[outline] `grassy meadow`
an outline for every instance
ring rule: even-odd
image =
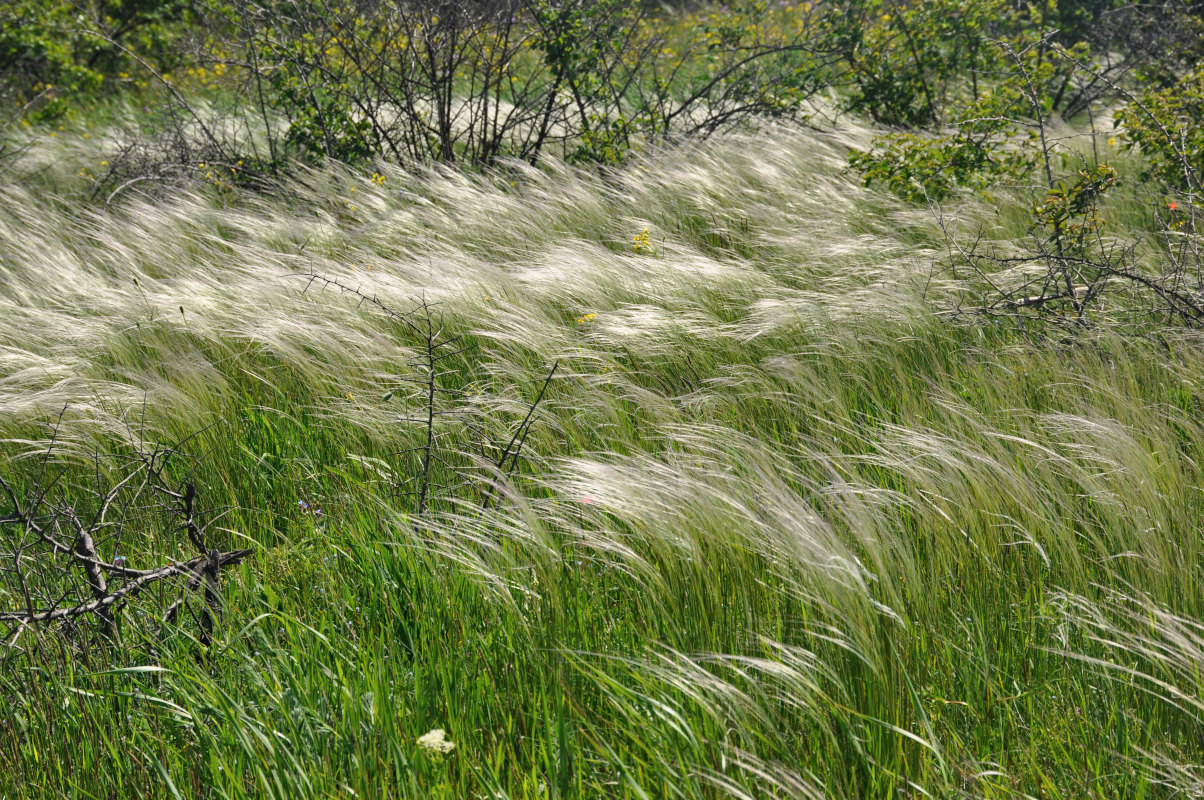
[[[956,287],[932,268],[947,246],[932,211],[865,186],[844,168],[848,146],[868,144],[872,132],[848,122],[833,130],[766,126],[648,152],[602,174],[553,161],[495,171],[306,168],[266,195],[192,186],[104,210],[81,201],[80,164],[99,170],[101,130],[34,138],[25,162],[42,165],[38,185],[0,184],[0,454],[9,480],[30,485],[55,424],[54,463],[69,471],[62,492],[85,486],[91,456],[150,440],[184,444],[223,549],[254,547],[254,556],[223,576],[223,617],[206,658],[183,629],[151,651],[136,643],[0,674],[0,798],[606,798],[1167,797],[1204,795],[1204,597],[1201,580],[1204,346],[1190,332],[1132,332],[1101,326],[1044,331],[1013,322],[948,318]],[[424,300],[463,348],[438,378],[460,412],[435,422],[448,481],[512,438],[555,365],[512,476],[498,475],[495,503],[470,492],[439,491],[422,517],[396,495],[426,434],[423,400],[407,387],[421,343],[412,331],[315,273],[400,310]],[[1026,189],[964,195],[944,212],[1001,243],[1023,236],[1030,200]],[[179,532],[149,526],[128,548],[145,559],[174,558]],[[1123,233],[1142,235],[1144,199],[1119,192],[1108,198]],[[1134,155],[1113,154],[1122,175],[1140,169]],[[418,744],[437,728],[455,748]]]

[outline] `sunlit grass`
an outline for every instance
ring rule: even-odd
[[[169,641],[154,660],[126,651],[88,668],[59,663],[3,678],[7,710],[0,722],[0,795],[43,797],[613,797],[1162,796],[1201,787],[1200,580],[1201,348],[1192,336],[1128,336],[1105,328],[1053,339],[1008,324],[952,325],[935,316],[947,287],[928,278],[942,243],[930,213],[864,188],[842,171],[845,144],[867,140],[865,130],[832,135],[774,128],[649,155],[604,178],[555,164],[493,176],[312,170],[269,196],[230,198],[200,187],[157,202],[135,200],[108,214],[8,184],[0,224],[0,435],[14,475],[63,407],[62,448],[77,453],[119,447],[134,418],[168,442],[191,433],[207,503],[236,505],[223,544],[255,543],[256,557],[228,578],[226,614],[210,659],[199,663],[187,637]],[[560,362],[517,472],[497,509],[443,500],[429,519],[408,518],[382,488],[381,471],[412,468],[398,453],[420,435],[402,402],[384,403],[418,342],[349,297],[306,285],[312,269],[403,308],[415,296],[438,304],[447,328],[474,345],[445,380],[469,391],[482,437],[504,438],[522,416],[554,361]],[[1002,239],[1022,234],[1027,195],[1018,190],[963,202],[962,215]],[[437,753],[418,739],[439,728],[455,748]],[[57,138],[34,158],[88,149]]]

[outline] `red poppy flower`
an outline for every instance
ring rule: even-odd
[[[1167,204],[1170,211],[1177,211],[1177,203],[1174,201],[1172,201]]]

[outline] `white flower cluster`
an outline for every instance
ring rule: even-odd
[[[446,732],[442,729],[434,729],[423,735],[417,739],[417,744],[422,748],[429,752],[442,755],[450,752],[454,749],[455,744],[446,738]]]

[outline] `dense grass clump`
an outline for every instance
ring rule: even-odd
[[[928,274],[943,240],[929,213],[866,187],[843,170],[846,148],[871,136],[767,128],[655,153],[601,176],[555,163],[488,175],[380,169],[375,179],[333,167],[304,172],[270,196],[189,190],[103,214],[10,184],[0,189],[0,435],[6,473],[29,480],[53,418],[62,463],[125,447],[133,427],[163,441],[187,440],[209,503],[232,509],[214,536],[257,553],[226,578],[224,620],[206,657],[183,635],[147,649],[110,650],[87,665],[50,658],[0,678],[0,795],[40,797],[1005,797],[1155,797],[1204,788],[1204,686],[1201,682],[1202,346],[1191,334],[1134,335],[1103,324],[1049,334],[1012,320],[948,321],[951,288]],[[438,306],[445,328],[472,345],[440,380],[463,394],[470,422],[441,422],[454,452],[507,440],[558,361],[519,465],[496,505],[448,492],[421,518],[390,488],[414,466],[406,452],[426,435],[414,399],[381,400],[408,375],[416,337],[347,295],[306,285],[310,272],[329,276],[400,309],[418,297]],[[1028,198],[1000,189],[987,201],[966,200],[966,223],[1001,241],[1021,234]],[[28,156],[47,160],[88,147],[67,135]]]

